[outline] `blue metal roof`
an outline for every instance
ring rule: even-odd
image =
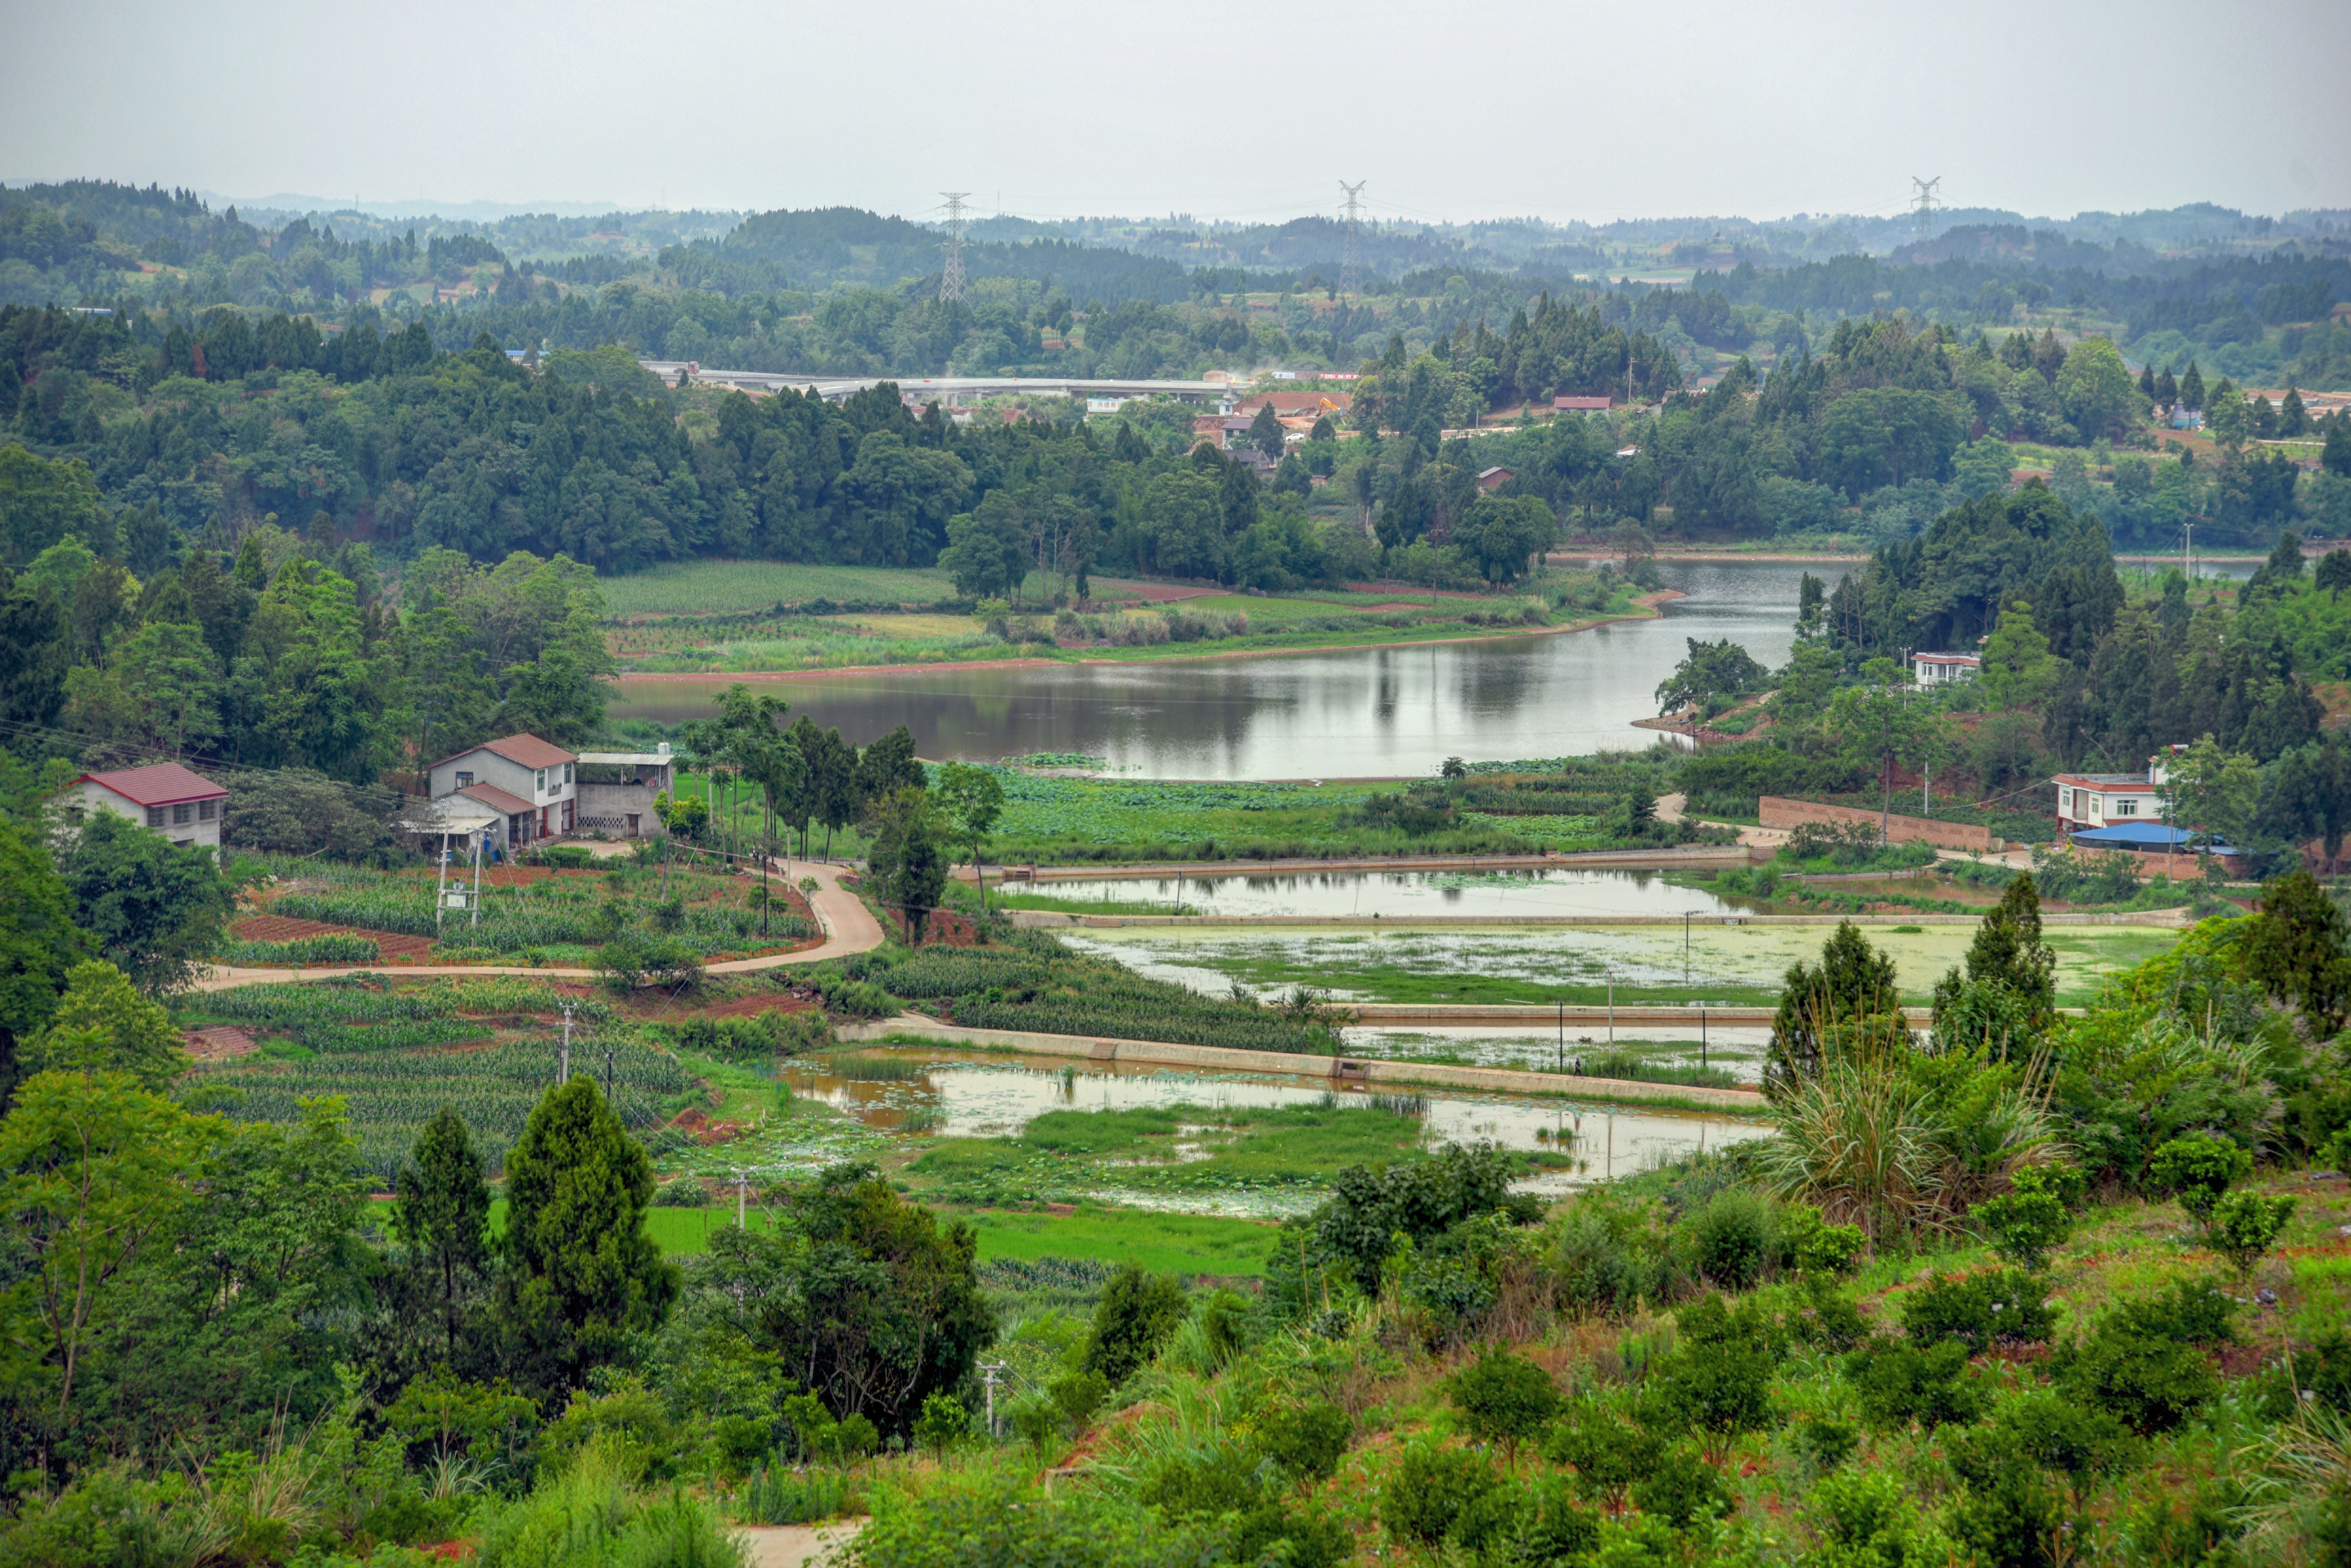
[[[2074,832],[2070,836],[2074,842],[2095,847],[2143,849],[2188,849],[2194,835],[2191,831],[2151,821],[2113,825]],[[2228,855],[2237,852],[2230,846],[2216,842],[2202,846],[2214,853]]]

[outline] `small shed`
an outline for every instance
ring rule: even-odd
[[[1485,468],[1478,475],[1476,482],[1479,489],[1489,493],[1497,490],[1515,477],[1514,471],[1507,467],[1496,465]]]
[[[625,839],[664,836],[666,831],[653,808],[656,796],[674,791],[674,760],[668,742],[662,742],[651,752],[594,751],[580,754],[580,828]]]

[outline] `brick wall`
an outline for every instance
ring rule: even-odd
[[[1999,852],[2005,843],[1984,828],[1896,814],[1886,821],[1886,837],[1891,843],[1920,841],[1941,847],[1978,852]],[[1759,815],[1762,827],[1789,830],[1803,823],[1844,824],[1865,823],[1875,829],[1882,820],[1878,812],[1766,795],[1760,800]]]

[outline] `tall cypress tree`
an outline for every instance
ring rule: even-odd
[[[581,1076],[543,1096],[507,1160],[507,1225],[501,1239],[496,1314],[507,1369],[519,1385],[549,1399],[582,1385],[591,1370],[622,1358],[629,1333],[658,1327],[678,1293],[679,1275],[643,1230],[643,1218],[655,1187],[650,1159],[626,1132],[591,1078]]]
[[[466,1375],[477,1359],[470,1323],[491,1276],[490,1193],[485,1176],[483,1157],[473,1144],[465,1123],[445,1105],[420,1135],[395,1178],[392,1229],[405,1249],[409,1304],[417,1333],[434,1332],[431,1358]]]

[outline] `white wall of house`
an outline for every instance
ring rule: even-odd
[[[92,810],[106,810],[163,834],[174,843],[218,849],[225,800],[202,800],[147,808],[87,779],[68,792],[67,804]]]
[[[489,784],[531,802],[540,810],[549,837],[569,831],[566,807],[577,813],[576,764],[565,763],[540,768],[527,768],[486,748],[480,747],[435,765],[430,771],[429,796],[436,800],[474,784]]]

